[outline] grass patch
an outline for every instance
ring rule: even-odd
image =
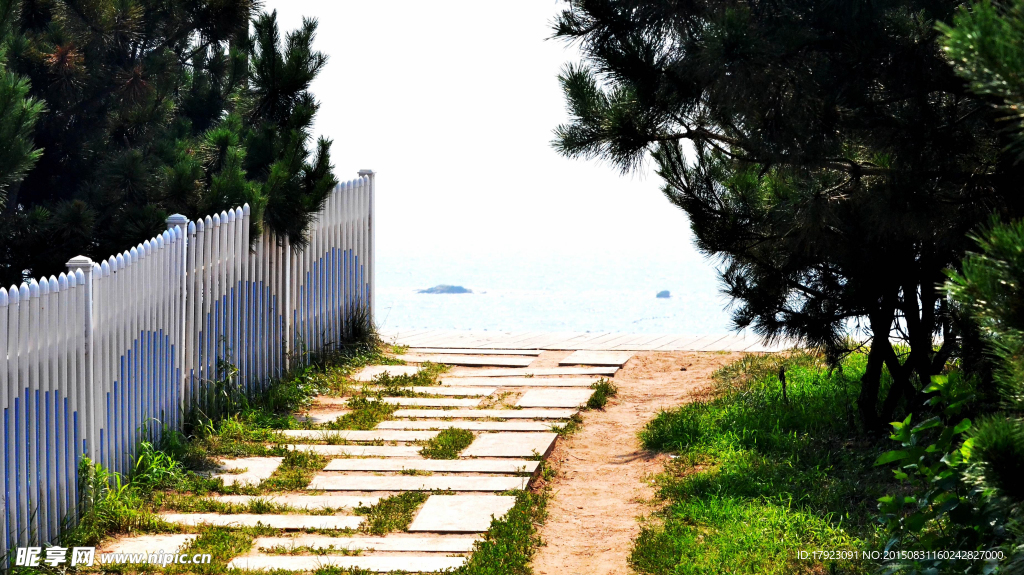
[[[880,532],[874,520],[877,499],[892,488],[892,475],[886,470],[873,467],[874,458],[887,447],[884,441],[863,435],[857,427],[853,404],[866,358],[858,353],[847,358],[841,370],[829,372],[816,355],[801,353],[785,356],[748,356],[716,372],[717,393],[712,400],[695,402],[658,415],[639,435],[646,449],[677,452],[679,456],[659,478],[659,495],[669,503],[657,515],[658,520],[644,527],[631,555],[631,564],[640,573],[789,573],[793,572],[870,573],[879,567],[871,562],[822,562],[796,559],[797,550],[878,549]],[[788,401],[783,401],[778,369],[786,368]]]
[[[422,492],[407,492],[381,499],[374,506],[356,508],[353,513],[367,517],[360,530],[373,535],[385,535],[392,532],[405,530],[412,521],[416,510],[427,498],[429,494]]]
[[[306,489],[315,474],[323,470],[329,460],[327,456],[311,451],[288,450],[285,454],[281,464],[270,477],[264,480],[259,486],[261,491],[292,491]]]
[[[467,430],[455,428],[450,428],[441,431],[438,435],[426,442],[420,453],[423,457],[430,459],[443,459],[450,460],[457,459],[460,452],[471,444],[474,438],[473,432]]]
[[[610,381],[604,378],[602,378],[597,382],[590,386],[594,391],[588,400],[586,406],[590,409],[603,409],[607,403],[609,397],[614,397],[617,393],[617,387]]]
[[[364,396],[357,396],[348,400],[348,406],[351,411],[331,422],[325,424],[325,428],[340,430],[371,430],[379,423],[389,419],[399,406],[376,400],[372,400]]]
[[[546,516],[547,492],[536,494],[519,490],[516,494],[517,500],[513,507],[503,519],[493,521],[483,540],[474,544],[474,550],[467,563],[452,572],[456,575],[531,575],[530,561],[540,543],[540,539],[537,533],[537,525],[542,524]]]

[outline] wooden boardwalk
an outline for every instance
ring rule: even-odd
[[[632,334],[608,332],[508,332],[417,329],[419,330],[385,330],[381,334],[386,342],[417,348],[432,348],[436,349],[457,348],[465,350],[480,349],[509,349],[635,351],[723,351],[776,352],[795,347],[793,342],[766,343],[753,335],[722,334],[701,336],[676,334]]]

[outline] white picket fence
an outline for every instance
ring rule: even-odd
[[[139,441],[158,438],[164,428],[180,429],[188,410],[210,411],[230,365],[238,386],[251,395],[288,370],[291,361],[307,362],[311,354],[340,343],[357,328],[352,320],[371,322],[374,287],[374,173],[364,169],[359,178],[337,186],[309,232],[307,245],[297,250],[270,231],[251,243],[248,205],[192,222],[180,214],[169,218],[167,232],[99,263],[80,255],[68,262],[69,272],[0,289],[0,401],[3,411],[0,463],[4,469],[1,555],[18,546],[56,542],[63,528],[74,523],[78,503],[77,466],[83,455],[121,474],[132,470]]]

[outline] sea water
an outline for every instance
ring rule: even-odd
[[[677,256],[663,253],[637,254],[581,253],[573,254],[516,253],[500,255],[462,254],[424,254],[380,253],[377,259],[377,320],[384,331],[421,328],[470,330],[575,332],[670,333],[701,335],[730,332],[729,299],[720,294],[720,283],[715,263],[702,258],[690,250]],[[442,284],[461,286],[473,291],[469,294],[424,294],[417,291]],[[655,295],[667,289],[672,297],[661,299]]]

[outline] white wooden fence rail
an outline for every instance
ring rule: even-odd
[[[168,231],[99,263],[80,255],[68,262],[69,272],[0,289],[0,405],[3,417],[0,461],[4,474],[0,557],[15,547],[57,542],[63,529],[74,524],[78,504],[77,463],[85,456],[117,473],[130,473],[139,442],[158,439],[164,428],[180,430],[189,409],[204,413],[212,409],[228,368],[237,370],[233,379],[247,394],[257,392],[288,369],[291,361],[308,362],[312,353],[333,347],[354,332],[353,320],[372,322],[374,283],[374,172],[364,169],[357,179],[338,185],[310,229],[306,246],[294,250],[287,238],[268,232],[251,242],[249,205],[191,222],[180,214],[168,218]]]

